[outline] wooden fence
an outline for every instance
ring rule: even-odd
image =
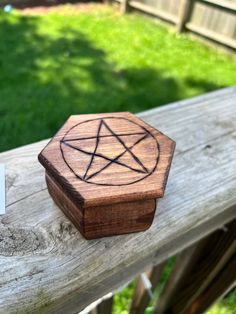
[[[121,11],[124,13],[132,8],[146,13],[176,25],[177,32],[181,32],[185,30],[211,40],[224,46],[234,49],[236,49],[236,0],[114,0],[121,4]],[[0,6],[10,3],[17,7],[44,5],[49,5],[68,2],[76,2],[76,0],[25,0],[2,0]]]
[[[153,314],[202,314],[217,300],[234,289],[236,285],[236,218],[234,220],[221,229],[214,232],[183,251],[177,255],[176,261],[171,273],[160,294],[159,298],[153,302],[152,300],[155,289],[159,283],[162,274],[168,261],[163,262],[146,271],[146,275],[151,283],[151,293],[145,288],[141,276],[137,279],[132,301],[130,305],[129,314],[145,314],[145,310],[151,302],[154,304],[153,309]],[[112,314],[113,296],[102,301],[95,309],[88,314]]]
[[[232,49],[236,49],[236,0],[116,0],[121,3],[121,10],[124,14],[131,8],[141,11],[176,25],[177,32],[181,32],[185,30],[194,33],[203,37],[214,41]]]

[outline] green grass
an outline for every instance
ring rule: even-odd
[[[102,112],[125,111],[137,112],[188,97],[236,84],[236,63],[234,59],[189,38],[185,35],[178,35],[146,18],[135,14],[122,16],[111,9],[95,9],[88,13],[73,14],[73,8],[68,6],[59,13],[51,13],[47,15],[25,16],[18,12],[11,14],[0,13],[0,122],[0,152],[5,150],[52,136],[70,114]],[[114,314],[127,314],[134,287],[134,282],[115,296]],[[212,308],[207,314],[235,314],[236,296],[232,294]],[[172,266],[170,260],[155,294],[158,296]]]
[[[134,291],[135,286],[135,282],[132,282],[125,288],[116,294],[114,298],[113,310],[112,313],[115,314],[129,314],[129,309],[132,299]],[[205,314],[236,314],[236,290],[228,294],[225,298],[218,302],[209,309]],[[164,269],[158,285],[154,292],[154,296],[144,314],[153,314],[153,306],[158,298],[166,281],[167,281],[169,275],[174,265],[176,259],[172,257],[168,260],[167,264]]]
[[[0,128],[1,135],[0,146],[0,152],[5,150],[52,136],[70,114],[121,111],[127,110],[135,112],[162,105],[170,102],[231,85],[236,84],[236,64],[233,59],[183,35],[178,35],[146,18],[134,14],[123,17],[111,9],[95,9],[90,12],[70,15],[74,10],[67,6],[65,15],[57,13],[51,13],[47,15],[29,16],[24,16],[16,12],[12,14],[0,13],[0,115],[1,119]]]
[[[129,314],[129,310],[130,304],[132,300],[133,295],[135,286],[135,281],[134,281],[121,291],[116,294],[114,298],[113,313],[114,314]],[[161,276],[160,281],[157,287],[154,292],[153,299],[150,303],[149,307],[146,310],[145,314],[153,314],[152,307],[159,296],[165,283],[167,280],[176,260],[176,259],[177,258],[173,257],[168,260],[168,261],[165,267]],[[225,314],[230,314],[228,313],[222,313]],[[219,314],[217,313],[212,313],[215,314]]]
[[[115,294],[115,299],[113,307],[113,314],[129,314],[129,310],[130,302],[131,302],[134,289],[134,285],[133,283],[128,286],[128,287],[124,289],[116,295]],[[227,298],[225,298],[213,306],[205,313],[208,314],[235,314],[236,312],[236,294],[235,292],[230,294]],[[145,314],[153,314],[152,305],[152,304],[146,309]]]
[[[129,307],[131,302],[134,289],[134,283],[131,283],[128,287],[122,290],[122,291],[115,295],[114,303],[113,308],[113,314],[129,314]],[[235,314],[236,312],[236,293],[234,292],[214,305],[205,313],[207,314]],[[153,314],[152,305],[156,302],[151,302],[150,306],[146,309],[145,314]],[[160,286],[161,285],[159,285],[158,290]]]

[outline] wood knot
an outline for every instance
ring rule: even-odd
[[[212,146],[208,144],[204,147],[204,149],[208,149],[212,148]]]
[[[46,242],[44,237],[42,233],[38,231],[34,231],[30,229],[21,228],[15,227],[0,227],[0,255],[6,256],[21,255],[29,254],[36,251],[41,250],[46,248]]]

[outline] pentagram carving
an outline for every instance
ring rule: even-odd
[[[158,141],[150,131],[142,125],[123,117],[106,117],[88,120],[79,123],[70,128],[60,142],[60,150],[64,161],[75,177],[87,183],[99,185],[116,186],[129,185],[144,179],[151,175],[155,170],[157,166],[160,152]]]

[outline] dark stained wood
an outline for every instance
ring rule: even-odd
[[[143,283],[140,277],[139,277],[137,281],[131,306],[130,310],[130,314],[143,314],[149,303],[151,298],[150,297],[149,293],[145,289],[143,285]],[[166,262],[164,262],[160,264],[155,266],[150,270],[146,273],[152,285],[152,292],[155,289],[159,281]]]
[[[154,313],[163,314],[168,312],[170,303],[175,297],[178,292],[182,287],[187,278],[191,275],[192,268],[196,260],[198,260],[199,254],[203,249],[204,245],[203,240],[202,240],[196,244],[195,244],[181,252],[178,257],[174,267],[162,292],[155,306]]]
[[[113,114],[104,114],[71,116],[69,119],[39,155],[39,160],[46,169],[46,179],[50,195],[67,216],[87,239],[97,238],[105,236],[122,234],[146,230],[152,223],[156,207],[156,199],[163,196],[175,145],[173,141],[163,134],[130,113],[115,113]]]
[[[100,304],[98,304],[96,308],[92,310],[90,314],[112,314],[113,301],[113,297],[103,300]]]
[[[205,312],[212,304],[226,292],[231,285],[235,283],[236,277],[236,255],[235,253],[223,269],[217,276],[210,285],[191,305],[185,312],[187,314],[201,314]]]
[[[219,230],[210,235],[180,255],[177,263],[160,298],[157,302],[155,309],[155,313],[192,314],[202,313],[218,298],[223,294],[236,279],[236,271],[232,271],[233,263],[236,270],[236,262],[235,258],[236,250],[236,219],[228,224],[225,230]],[[229,268],[231,271],[231,276],[229,279]]]
[[[123,203],[116,204],[103,206],[99,207],[92,207],[85,210],[84,219],[84,236],[88,239],[97,238],[106,236],[123,234],[136,232],[143,231],[147,230],[151,225],[154,217],[156,206],[156,201],[152,199],[147,201],[143,200],[135,202]]]
[[[46,173],[46,180],[49,192],[55,202],[72,222],[86,239],[91,239],[114,235],[124,234],[132,232],[144,231],[150,227],[153,220],[156,208],[156,200],[142,200],[135,202],[113,204],[113,205],[98,206],[87,208],[83,211],[81,207],[75,204],[66,194],[61,192],[61,189],[55,181]]]

